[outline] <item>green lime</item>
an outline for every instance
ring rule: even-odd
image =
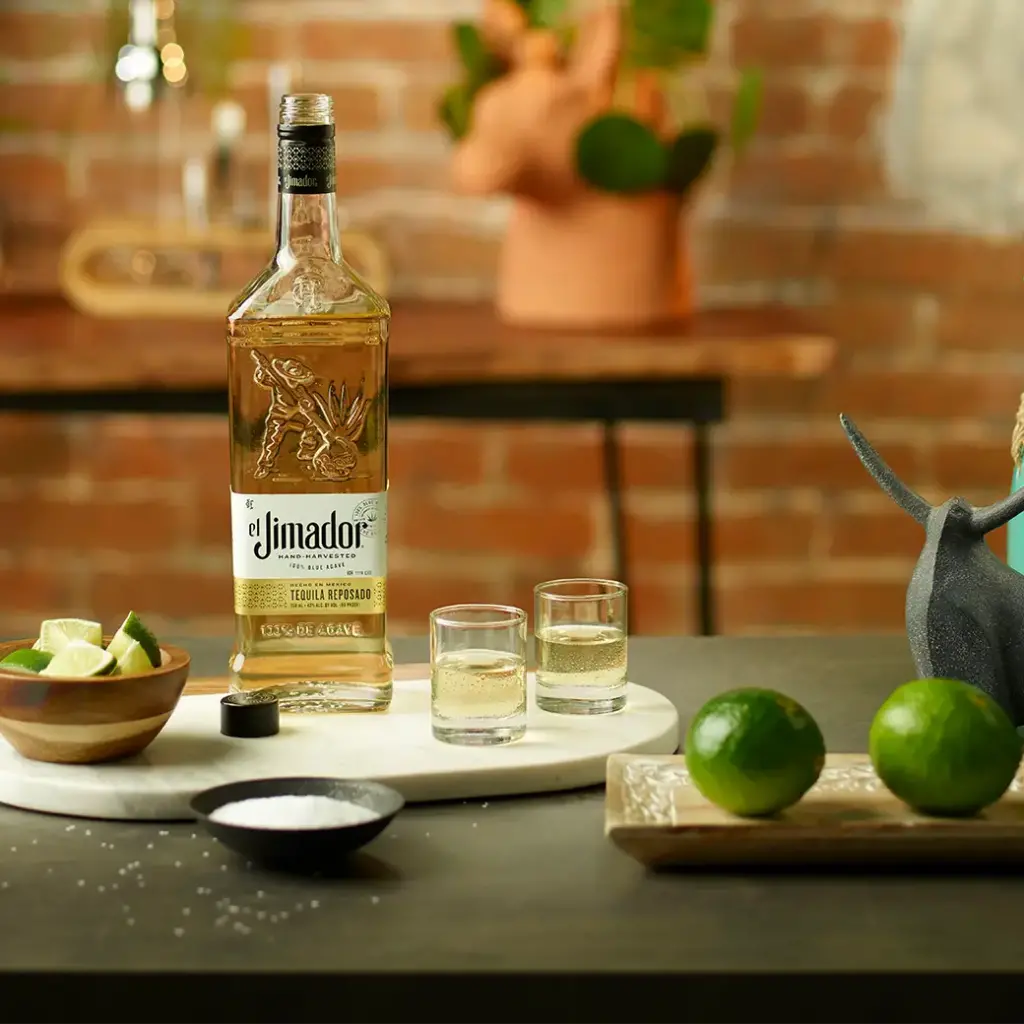
[[[116,660],[109,652],[101,647],[79,640],[73,640],[54,656],[48,665],[40,674],[46,676],[69,678],[84,678],[108,675],[114,671]]]
[[[151,672],[153,667],[148,656],[139,641],[131,641],[121,656],[117,658],[117,664],[116,669],[119,674],[126,675],[136,675]]]
[[[53,657],[50,653],[30,648],[14,650],[0,661],[0,666],[5,668],[34,673],[38,673],[45,669]]]
[[[825,743],[816,721],[799,703],[784,695],[768,689],[748,688],[725,692],[709,700],[698,712],[689,726],[685,749],[687,765],[694,785],[709,801],[737,815],[751,817],[772,815],[798,802],[817,780],[825,762]]]
[[[120,660],[133,642],[137,642],[148,657],[151,668],[160,667],[162,659],[158,641],[154,635],[142,622],[132,610],[128,615],[112,639],[107,648],[116,659]]]
[[[920,813],[936,816],[958,817],[973,815],[998,800],[1006,792],[1020,765],[1023,744],[1009,718],[997,703],[980,689],[960,681],[947,679],[923,679],[907,683],[894,691],[877,712],[869,732],[869,755],[880,779],[894,795]]]
[[[78,640],[99,646],[102,642],[102,627],[100,623],[76,618],[60,618],[43,621],[40,628],[39,649],[56,655],[70,642]]]

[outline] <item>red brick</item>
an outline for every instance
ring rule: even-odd
[[[505,472],[510,483],[549,493],[557,492],[598,491],[604,488],[603,447],[597,429],[584,432],[577,429],[566,431],[557,427],[545,428],[510,429],[507,434]]]
[[[792,438],[731,444],[722,451],[717,472],[718,486],[736,489],[795,487],[870,490],[876,486],[857,459],[837,420],[834,440],[819,440]],[[921,454],[910,444],[878,442],[879,451],[900,477],[910,483],[921,476],[923,467]],[[870,424],[858,423],[870,440],[871,436]]]
[[[93,615],[105,620],[116,620],[126,614],[126,609],[133,609],[142,616],[155,615],[171,619],[193,619],[205,616],[229,616],[232,612],[232,584],[230,573],[214,575],[183,572],[165,568],[160,562],[147,566],[147,571],[125,574],[96,571],[89,589],[89,604]]]
[[[730,184],[732,194],[737,198],[768,202],[817,204],[844,201],[877,199],[885,194],[884,180],[878,160],[838,146],[813,152],[777,153],[752,150],[737,161],[731,173]]]
[[[938,441],[933,455],[935,479],[945,493],[939,497],[944,499],[958,493],[972,501],[972,491],[1009,489],[1013,468],[1010,452],[1010,442],[1013,421],[1009,421],[1005,439],[973,442]]]
[[[70,419],[43,414],[0,413],[0,478],[14,478],[30,481],[48,478],[60,479],[73,468],[74,441]]]
[[[760,116],[757,131],[760,136],[776,138],[803,135],[809,130],[812,111],[812,102],[807,90],[799,84],[773,81],[769,78],[764,83]],[[731,118],[735,93],[732,89],[717,88],[709,89],[708,102],[712,120],[718,124],[727,124]]]
[[[830,20],[822,16],[778,17],[765,16],[749,10],[737,18],[732,27],[732,49],[734,62],[739,66],[752,65],[768,68],[818,67],[828,63],[828,51]]]
[[[626,425],[621,430],[622,458],[621,469],[624,489],[652,487],[688,488],[692,485],[693,462],[693,446],[691,432],[684,428],[654,428]]]
[[[711,228],[700,228],[695,231],[695,243],[700,252],[700,264],[702,279],[710,283],[733,282],[747,280],[768,280],[817,276],[821,268],[819,243],[813,231],[797,228],[784,228],[746,223],[735,219],[715,222]]]
[[[75,503],[28,497],[0,502],[0,520],[4,525],[4,542],[16,551],[53,551],[70,552],[83,557],[96,557],[100,553],[121,553],[144,554],[173,547],[181,536],[182,514],[180,509],[165,502],[153,501],[124,502],[102,501]]]
[[[446,162],[420,159],[392,158],[385,160],[357,157],[347,157],[341,152],[337,164],[337,190],[339,195],[348,197],[390,188],[416,188],[445,190],[449,183],[449,170]]]
[[[0,57],[21,60],[44,60],[65,55],[96,50],[102,45],[105,27],[103,18],[75,10],[66,14],[19,11],[6,11],[0,8]]]
[[[890,68],[893,64],[899,51],[899,34],[895,22],[888,18],[850,20],[833,29],[834,51],[837,62],[860,68]]]
[[[381,226],[381,240],[387,245],[395,274],[414,280],[426,277],[475,277],[493,280],[496,275],[501,243],[500,238],[472,234],[455,225],[418,228],[406,224],[390,223]]]
[[[475,483],[481,479],[484,471],[484,450],[480,431],[471,427],[417,424],[392,422],[389,456],[389,476],[393,485],[399,489],[412,489],[437,483]]]
[[[942,302],[936,327],[936,339],[941,346],[951,349],[1018,352],[1024,332],[1024,297],[1011,294],[1000,296],[973,294],[961,294],[947,297]]]
[[[846,354],[855,349],[865,349],[898,351],[913,344],[916,327],[917,311],[917,297],[897,289],[877,289],[852,286],[839,289],[834,299],[813,312],[825,331],[840,341]]]
[[[883,283],[890,287],[922,288],[944,293],[969,291],[1019,293],[1021,280],[1024,275],[1024,245],[1015,240],[1002,242],[943,233],[889,232],[882,230],[851,230],[838,235],[836,247],[831,251],[827,269],[839,280]]]
[[[49,568],[31,568],[24,566],[11,566],[0,569],[0,611],[6,619],[12,616],[33,614],[39,618],[60,614],[71,615],[81,614],[86,610],[75,605],[75,576],[65,565],[55,564]]]
[[[841,87],[828,105],[825,116],[825,127],[829,134],[852,140],[859,140],[873,131],[876,120],[884,108],[886,96],[882,90],[876,87],[851,83]]]
[[[715,518],[712,537],[715,565],[731,565],[770,563],[800,563],[808,560],[818,521],[813,516],[785,511],[779,513],[767,507],[763,513],[739,516],[719,513]],[[639,511],[627,517],[627,548],[631,566],[654,568],[678,564],[694,565],[696,561],[694,523],[690,517],[667,518],[648,516]]]
[[[220,549],[226,553],[230,551],[231,543],[230,498],[229,491],[226,485],[222,487],[212,486],[205,487],[202,494],[195,498],[193,506],[187,511],[193,525],[189,537],[193,544],[205,549]]]
[[[303,54],[312,59],[338,61],[357,59],[409,62],[450,60],[453,56],[450,23],[441,21],[379,21],[315,21],[303,25],[300,34],[300,43]]]
[[[872,370],[855,373],[837,374],[828,384],[820,406],[836,413],[845,412],[856,420],[872,417],[915,418],[939,420],[985,418],[1002,415],[1006,417],[1009,437],[1013,416],[1020,400],[1021,381],[1001,372],[929,372]]]
[[[848,512],[836,514],[831,518],[830,529],[829,558],[877,558],[902,557],[915,560],[924,542],[924,528],[894,504],[890,511]]]
[[[413,515],[393,515],[389,524],[389,540],[394,545],[425,551],[463,553],[505,553],[513,551],[520,557],[535,556],[565,560],[584,555],[590,551],[594,530],[592,519],[585,511],[537,503],[514,507],[476,508],[465,505],[453,508],[440,508],[422,503]]]
[[[906,582],[843,580],[795,580],[785,583],[746,582],[721,588],[720,600],[721,630],[727,633],[740,633],[772,627],[796,628],[842,633],[874,631],[901,632],[904,628],[904,611]]]
[[[445,605],[460,603],[489,603],[498,600],[493,582],[457,574],[438,574],[422,575],[407,573],[392,573],[388,580],[388,614],[390,620],[417,626],[415,632],[421,635],[428,633],[429,614],[432,610]],[[501,597],[502,603],[508,599]]]
[[[409,75],[409,80],[401,94],[401,107],[403,122],[408,129],[418,132],[440,131],[442,126],[438,116],[438,108],[441,96],[453,80],[449,75],[428,74],[418,75],[413,67]]]
[[[14,222],[48,224],[63,222],[67,214],[66,177],[63,162],[56,158],[5,153],[0,155],[0,196],[9,197],[5,210]],[[17,203],[9,202],[12,196],[17,196]]]
[[[689,582],[671,585],[640,578],[631,584],[629,603],[629,628],[632,635],[663,636],[691,635],[697,632],[695,613],[694,585]]]

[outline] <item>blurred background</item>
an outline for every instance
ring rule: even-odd
[[[730,418],[714,435],[716,581],[720,631],[727,633],[902,630],[904,592],[922,540],[919,528],[884,496],[855,460],[835,418],[850,413],[907,482],[933,501],[960,492],[978,504],[1006,495],[1011,476],[1010,437],[1024,379],[1024,250],[1017,227],[1024,190],[1024,146],[1010,99],[1022,37],[1007,21],[1024,4],[962,0],[718,0],[708,81],[726,90],[733,67],[757,65],[765,75],[761,124],[743,160],[719,163],[688,217],[700,305],[786,304],[839,344],[838,364],[821,382],[735,380],[730,389]],[[190,386],[200,349],[222,359],[221,325],[71,314],[61,257],[75,232],[109,219],[232,226],[261,240],[252,250],[214,258],[182,249],[171,259],[115,246],[85,269],[97,280],[169,281],[207,268],[231,292],[265,261],[275,147],[271,111],[280,90],[331,92],[337,118],[338,188],[347,231],[372,240],[386,257],[392,302],[489,301],[509,200],[455,196],[448,185],[451,143],[436,114],[438,97],[458,73],[451,23],[480,14],[473,0],[3,0],[0,9],[0,375],[5,393],[134,366],[135,378]],[[0,634],[32,635],[44,614],[79,614],[118,622],[130,607],[181,632],[225,633],[230,629],[231,589],[226,423],[214,414],[16,412],[0,399]],[[390,609],[395,633],[424,633],[428,610],[451,600],[499,599],[529,606],[532,584],[542,579],[613,571],[598,428],[397,422],[392,432]],[[635,629],[650,634],[693,632],[693,501],[685,430],[630,425],[622,430]]]

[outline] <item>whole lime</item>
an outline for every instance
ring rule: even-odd
[[[997,703],[980,689],[961,681],[949,679],[921,679],[907,683],[893,692],[876,713],[869,734],[869,756],[880,779],[894,795],[918,812],[932,816],[961,817],[975,814],[998,800],[1006,792],[1020,765],[1023,743],[1007,715]]]
[[[811,714],[794,699],[770,689],[746,688],[724,692],[708,701],[692,719],[687,733],[685,751],[688,770],[694,785],[707,799],[734,814],[748,817],[769,816],[797,803],[818,779],[825,761],[825,746],[821,731]]]

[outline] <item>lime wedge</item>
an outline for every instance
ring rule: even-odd
[[[79,640],[72,640],[62,650],[55,654],[49,664],[40,674],[46,676],[56,676],[70,678],[84,678],[107,675],[113,671],[116,665],[116,660],[110,652],[96,645]]]
[[[72,641],[80,641],[97,646],[102,644],[102,627],[100,623],[76,618],[63,618],[43,621],[40,628],[39,649],[56,655]]]
[[[153,666],[139,641],[130,641],[129,645],[117,660],[117,672],[123,675],[132,675],[152,672]]]
[[[157,639],[133,612],[130,612],[108,645],[107,650],[119,661],[133,642],[138,643],[147,656],[151,668],[160,667],[162,659]]]
[[[0,662],[0,667],[9,670],[15,670],[38,673],[47,667],[54,656],[50,653],[34,649],[20,649],[12,652]]]

